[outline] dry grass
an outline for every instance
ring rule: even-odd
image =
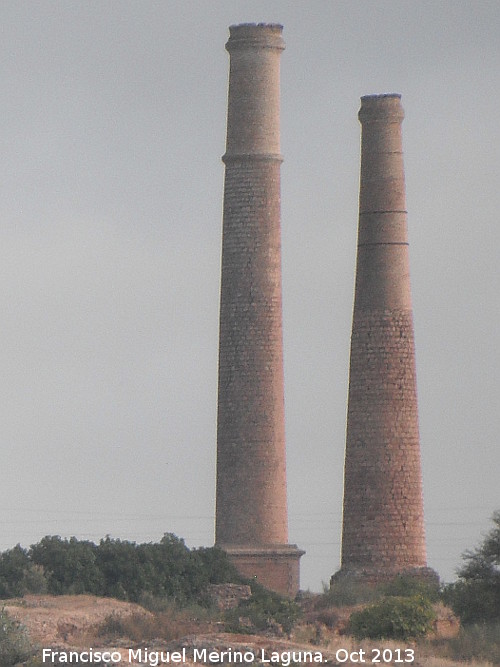
[[[487,662],[475,662],[477,661],[470,662],[458,661],[450,660],[433,656],[425,657],[425,661],[419,663],[424,667],[483,667],[493,667],[493,663]]]
[[[90,630],[110,615],[128,616],[137,614],[147,616],[152,614],[140,606],[132,603],[106,598],[100,598],[88,595],[68,596],[31,595],[21,599],[10,599],[3,602],[5,610],[10,616],[24,625],[27,629],[32,640],[40,645],[75,646],[85,647]]]
[[[128,616],[111,614],[91,629],[94,637],[100,644],[128,640],[132,642],[138,642],[158,640],[169,641],[191,634],[204,634],[213,630],[213,622],[201,614],[193,614],[193,610],[172,608],[165,611],[146,614],[135,613]],[[92,636],[88,636],[88,640],[92,640]]]
[[[500,665],[500,623],[487,624],[468,626],[462,628],[456,637],[445,639],[437,639],[429,641],[429,650],[436,656],[441,656],[446,659],[466,661],[477,660],[483,660],[487,664]]]

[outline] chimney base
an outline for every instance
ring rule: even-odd
[[[433,569],[426,566],[420,567],[410,567],[404,570],[394,571],[386,568],[380,569],[374,567],[342,568],[330,577],[330,589],[332,589],[338,584],[348,581],[368,588],[372,588],[380,584],[387,584],[393,582],[399,578],[416,581],[426,585],[438,587],[440,582],[439,576]]]
[[[216,546],[225,552],[234,566],[243,577],[254,580],[266,588],[287,597],[295,598],[300,589],[299,570],[299,562],[301,557],[305,552],[294,545],[286,544],[282,545],[276,544],[256,547],[250,546],[238,546],[217,544]]]

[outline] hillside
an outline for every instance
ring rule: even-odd
[[[305,619],[294,628],[290,638],[273,635],[269,632],[261,634],[230,634],[223,631],[222,623],[212,617],[200,618],[187,611],[166,614],[155,614],[136,604],[117,600],[86,595],[68,596],[29,595],[23,598],[4,600],[3,605],[6,612],[25,626],[33,642],[38,645],[37,664],[69,664],[69,651],[83,652],[92,647],[96,656],[98,651],[113,651],[113,665],[153,665],[169,652],[172,665],[177,658],[182,664],[249,664],[246,660],[238,661],[238,650],[248,659],[254,654],[255,662],[270,666],[293,664],[357,665],[361,663],[369,665],[382,664],[397,666],[411,664],[418,667],[454,667],[462,663],[435,658],[416,649],[414,662],[410,662],[414,646],[408,646],[407,662],[401,646],[394,642],[357,642],[339,633],[350,610],[335,612],[337,629],[329,629],[308,613],[306,604]],[[56,650],[61,662],[48,658],[41,663],[43,648]],[[378,651],[385,648],[386,661],[374,662]],[[99,661],[90,664],[107,664]]]

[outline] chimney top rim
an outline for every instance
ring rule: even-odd
[[[231,25],[229,28],[229,39],[226,45],[226,51],[231,52],[236,50],[257,49],[274,49],[281,51],[286,47],[282,35],[283,25],[276,23],[241,23],[243,24]]]
[[[387,98],[396,98],[401,99],[402,95],[399,93],[384,93],[380,94],[372,94],[361,96],[361,101],[374,99]]]
[[[358,118],[361,123],[385,123],[389,122],[394,123],[401,123],[404,118],[404,110],[401,104],[401,95],[396,93],[385,94],[379,95],[369,95],[361,97],[361,106],[358,113]]]
[[[229,26],[229,30],[237,29],[242,28],[252,28],[256,27],[261,28],[269,28],[277,30],[283,30],[283,25],[279,23],[275,22],[268,23],[266,22],[244,22],[237,24],[233,24]]]

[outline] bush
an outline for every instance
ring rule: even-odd
[[[247,600],[243,600],[237,607],[226,612],[225,617],[227,631],[232,632],[252,633],[256,631],[263,631],[270,630],[278,633],[282,632],[289,633],[300,616],[300,608],[297,603],[274,592],[268,590],[253,581],[247,583],[251,586],[252,596]]]
[[[141,642],[159,639],[166,641],[174,640],[186,635],[200,633],[204,627],[208,631],[211,619],[207,617],[207,611],[199,608],[180,609],[172,605],[169,610],[153,613],[135,613],[128,615],[110,614],[100,623],[94,627],[94,634],[102,640],[114,642],[125,637],[133,642]]]
[[[17,622],[9,618],[3,608],[0,612],[0,664],[3,667],[9,667],[28,660],[33,653],[33,649],[31,645],[25,629]]]
[[[357,604],[371,601],[378,597],[377,591],[372,587],[348,577],[340,578],[332,583],[330,589],[325,591],[318,601],[315,606],[319,609],[333,606],[334,607],[352,606]]]
[[[155,595],[155,594],[148,591],[141,592],[141,594],[137,603],[147,610],[153,613],[162,612],[166,611],[171,609],[174,604],[168,597]]]
[[[390,597],[384,598],[363,610],[353,613],[349,619],[348,632],[358,639],[368,638],[373,639],[394,639],[407,640],[425,636],[432,628],[432,623],[435,617],[431,602],[423,596],[415,596],[411,597]]]
[[[393,597],[412,597],[420,595],[433,602],[437,602],[440,597],[439,583],[430,583],[421,579],[416,576],[400,574],[391,581],[380,586],[379,590],[384,596]]]

